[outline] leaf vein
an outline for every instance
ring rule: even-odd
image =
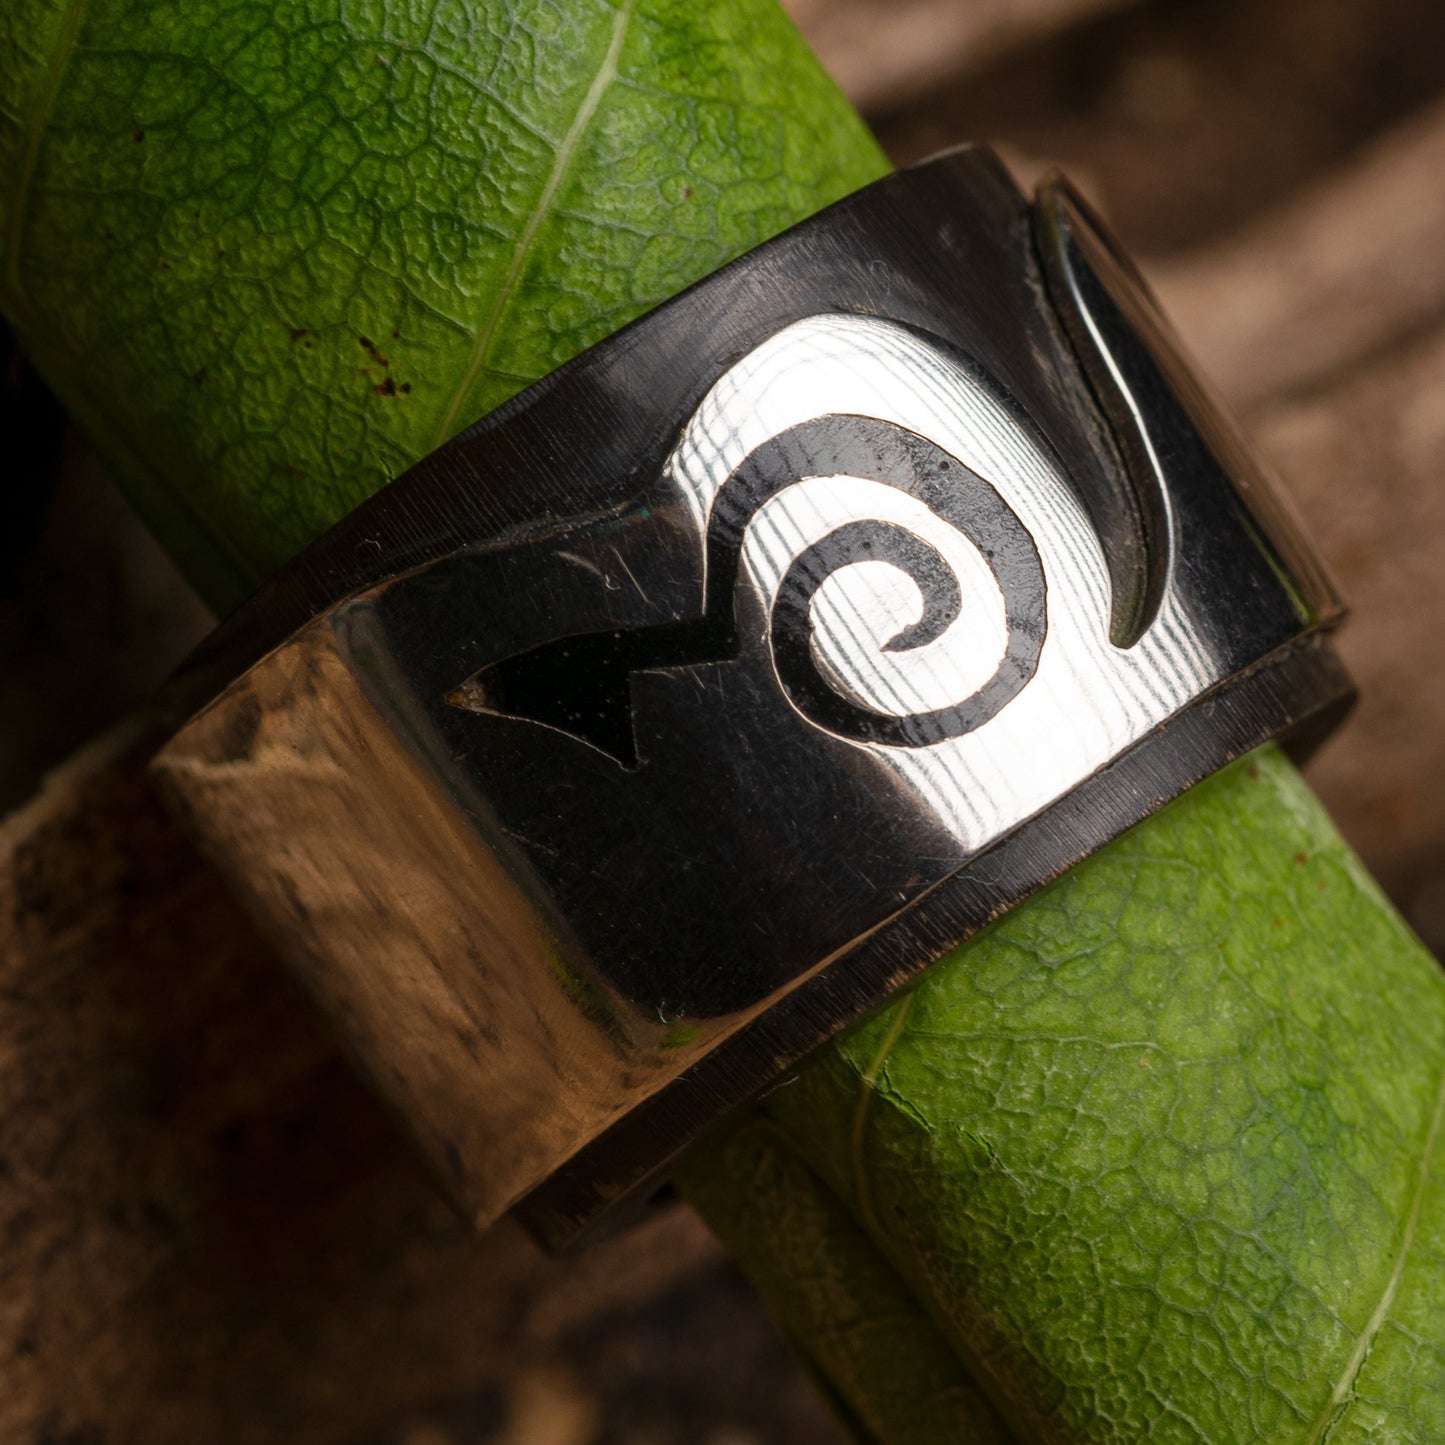
[[[1311,1427],[1305,1445],[1317,1445],[1333,1427],[1352,1397],[1356,1380],[1391,1309],[1414,1243],[1435,1149],[1445,1115],[1445,1076],[1443,1074],[1432,1118],[1422,1150],[1409,1208],[1390,1273],[1374,1309],[1357,1339],[1354,1347],[1325,1405]]]
[[[483,324],[477,334],[468,364],[444,410],[430,445],[433,449],[452,436],[461,407],[487,365],[503,317],[538,236],[567,177],[581,141],[609,87],[617,78],[621,53],[637,0],[623,0],[617,11],[605,57],[584,96],[560,144],[537,201],[517,239],[510,263]]]

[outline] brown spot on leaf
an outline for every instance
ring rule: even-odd
[[[371,339],[363,335],[358,338],[360,345],[377,365],[383,367],[390,366],[389,358],[385,356]]]

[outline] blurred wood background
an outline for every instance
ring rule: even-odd
[[[474,1240],[430,1191],[399,1134],[354,1080],[309,1008],[148,796],[123,719],[207,624],[207,617],[13,357],[0,386],[21,479],[0,502],[0,805],[13,809],[0,838],[0,1440],[50,1445],[289,1442],[300,1445],[814,1445],[838,1441],[824,1410],[741,1278],[691,1217],[679,1209],[575,1259],[547,1261],[507,1228]],[[1022,179],[1063,163],[1136,251],[1208,372],[1240,409],[1326,550],[1355,610],[1343,644],[1365,693],[1354,722],[1312,765],[1312,779],[1347,833],[1428,944],[1445,953],[1445,485],[1445,6],[1420,0],[789,0],[794,16],[900,162],[968,137],[996,140]]]

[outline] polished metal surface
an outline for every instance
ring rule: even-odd
[[[180,711],[204,703],[156,759],[171,798],[299,968],[473,1216],[484,1223],[516,1204],[540,1234],[557,1240],[648,1179],[697,1133],[1004,908],[1228,759],[1336,708],[1349,689],[1320,634],[1339,604],[1237,438],[1185,367],[1145,291],[1065,186],[1051,182],[1029,208],[985,151],[951,155],[862,191],[644,319],[455,440],[337,529],[225,628],[175,685]]]

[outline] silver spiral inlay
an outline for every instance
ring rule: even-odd
[[[1021,524],[1039,558],[1047,600],[1036,663],[1005,703],[971,726],[900,741],[886,730],[835,729],[887,762],[968,851],[1042,808],[1223,676],[1219,665],[1168,576],[1157,616],[1136,644],[1124,650],[1109,641],[1110,581],[1101,545],[1057,458],[991,381],[962,358],[896,322],[829,314],[793,323],[752,352],[710,388],[665,467],[703,538],[718,536],[720,510],[749,461],[781,437],[815,428],[825,419],[862,418],[920,439],[984,484]],[[809,597],[807,646],[816,673],[835,696],[880,719],[914,720],[961,706],[987,688],[1023,618],[1010,618],[995,558],[904,486],[806,464],[751,514],[741,539],[737,585],[751,590],[754,615],[771,619],[770,645],[776,667],[778,602],[796,560],[857,524],[875,524],[917,540],[912,559],[932,562],[923,570],[888,554],[835,556]],[[926,625],[941,575],[958,600],[948,625],[934,631]],[[716,545],[701,564],[716,567]]]

